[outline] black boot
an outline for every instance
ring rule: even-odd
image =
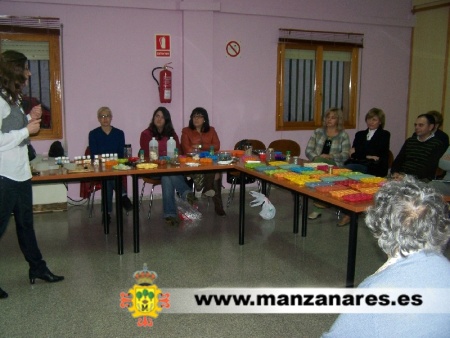
[[[205,174],[204,181],[204,188],[202,194],[203,194],[208,197],[212,197],[215,195],[216,195],[214,183],[214,178],[215,174],[214,173],[212,174]]]
[[[216,214],[220,216],[225,216],[226,214],[223,208],[222,198],[221,194],[222,184],[221,179],[218,179],[214,181],[214,188],[215,194],[212,199],[213,199]]]
[[[29,276],[30,282],[31,284],[35,284],[35,279],[40,279],[50,283],[58,282],[64,280],[64,277],[55,275],[47,268],[46,271],[38,273],[29,272]]]

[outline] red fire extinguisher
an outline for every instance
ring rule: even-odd
[[[158,67],[154,68],[152,72],[152,76],[158,85],[160,101],[162,103],[170,103],[172,98],[172,72],[167,68],[173,69],[172,67],[168,66],[171,62],[167,64],[166,64],[162,67]],[[159,77],[159,81],[155,78],[154,73],[156,69],[164,69],[160,72]]]

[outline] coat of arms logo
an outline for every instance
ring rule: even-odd
[[[147,264],[144,263],[143,270],[134,272],[133,276],[137,283],[132,288],[128,290],[128,293],[124,292],[120,292],[120,308],[127,308],[132,315],[133,318],[138,318],[137,326],[142,327],[153,327],[153,319],[157,318],[163,307],[164,308],[170,308],[169,298],[171,294],[167,293],[163,294],[154,282],[157,277],[156,272],[148,270]]]

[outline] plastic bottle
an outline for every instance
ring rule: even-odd
[[[152,139],[149,143],[149,157],[150,161],[154,161],[158,160],[159,156],[158,143],[154,136]]]
[[[176,143],[172,136],[171,136],[167,142],[167,155],[171,160],[174,156],[174,150],[176,147]]]

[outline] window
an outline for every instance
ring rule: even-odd
[[[11,50],[16,50],[27,56],[30,70],[32,74],[28,87],[23,89],[23,99],[22,103],[25,111],[28,111],[37,104],[42,104],[43,113],[40,132],[31,139],[62,139],[62,97],[61,78],[60,55],[60,40],[59,19],[45,18],[17,17],[0,17],[0,51]]]
[[[322,116],[327,109],[334,107],[341,108],[344,114],[345,128],[355,128],[356,124],[357,89],[358,82],[359,50],[362,44],[362,35],[357,34],[356,37],[361,40],[347,41],[350,34],[344,33],[312,32],[282,29],[280,33],[280,40],[278,46],[277,93],[276,130],[289,130],[316,129],[322,125]],[[342,39],[338,34],[343,34]]]

